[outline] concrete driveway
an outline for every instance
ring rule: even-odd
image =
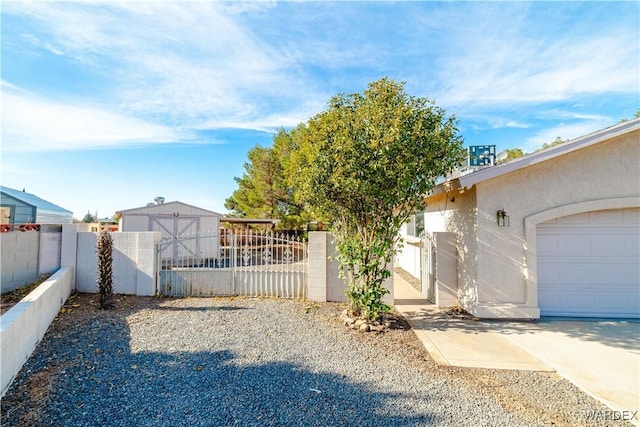
[[[636,321],[585,319],[565,319],[543,318],[534,322],[490,322],[493,330],[506,337],[593,397],[601,401],[614,410],[636,413],[634,421],[638,425],[640,405],[640,322]]]
[[[443,365],[495,369],[539,370],[555,371],[585,392],[603,403],[636,425],[640,425],[640,321],[599,320],[573,320],[544,318],[537,321],[479,321],[447,315],[430,303],[399,275],[394,274],[395,307],[405,317],[436,362]]]

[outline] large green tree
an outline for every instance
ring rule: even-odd
[[[382,283],[391,275],[388,266],[394,256],[400,228],[414,212],[423,208],[425,196],[435,184],[437,178],[446,174],[459,164],[464,154],[455,119],[430,100],[407,95],[403,84],[384,78],[370,84],[364,92],[347,95],[339,94],[331,99],[327,110],[310,119],[306,126],[298,129],[297,150],[292,154],[289,167],[297,171],[296,178],[300,198],[313,208],[315,213],[332,219],[331,227],[336,234],[338,257],[345,273],[350,314],[374,321],[389,307],[381,302],[387,292]]]
[[[304,210],[302,204],[296,202],[295,191],[290,185],[290,180],[286,179],[284,171],[294,145],[295,128],[291,133],[282,129],[275,135],[273,146],[269,147],[254,146],[248,153],[248,161],[244,165],[245,172],[241,178],[234,178],[239,186],[230,197],[225,200],[225,207],[234,214],[241,217],[264,218],[274,218],[280,220],[278,227],[282,229],[300,229],[308,220],[308,215]]]
[[[505,159],[501,161],[497,163],[502,163],[522,157],[527,154],[520,148],[513,148],[511,149],[505,149],[506,155]]]
[[[83,217],[82,222],[87,223],[94,223],[98,222],[98,213],[92,214],[88,211],[87,210],[87,214]]]
[[[257,218],[276,217],[278,210],[278,201],[280,193],[280,187],[279,182],[282,176],[278,162],[272,149],[257,145],[248,151],[248,161],[244,165],[245,172],[241,178],[235,178],[239,188],[225,201],[225,206],[237,215]]]

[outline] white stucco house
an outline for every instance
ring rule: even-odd
[[[511,161],[447,180],[435,187],[427,199],[428,208],[405,231],[409,239],[395,263],[418,277],[422,277],[422,292],[438,305],[458,304],[480,318],[514,318],[535,319],[543,316],[640,318],[640,119],[635,119],[566,142],[557,146]],[[425,229],[428,239],[411,238],[411,226]]]

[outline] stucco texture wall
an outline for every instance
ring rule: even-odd
[[[477,221],[477,301],[479,305],[512,304],[533,308],[537,308],[536,282],[531,280],[535,275],[535,222],[529,221],[529,233],[526,229],[528,219],[547,211],[557,212],[560,217],[563,211],[560,207],[582,206],[588,210],[598,205],[599,209],[625,207],[618,202],[622,199],[638,198],[640,194],[640,131],[634,132],[600,143],[481,182],[476,185]],[[510,227],[497,227],[496,212],[503,208],[510,217]],[[576,209],[567,208],[565,212],[576,213]]]
[[[476,204],[476,187],[469,189],[458,189],[432,196],[428,200],[425,216],[425,229],[431,232],[453,232],[456,236],[458,283],[458,295],[459,303],[463,306],[469,308],[475,305],[478,299],[477,286],[477,275],[478,241],[476,237],[478,222]]]

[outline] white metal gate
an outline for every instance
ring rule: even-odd
[[[243,230],[205,236],[200,234],[184,235],[163,239],[157,250],[159,292],[164,295],[179,296],[228,296],[232,295],[295,298],[305,298],[307,294],[307,242],[284,234]]]
[[[435,243],[434,236],[430,233],[424,232],[421,237],[421,281],[422,293],[429,302],[435,303],[435,277],[436,273],[435,250]]]

